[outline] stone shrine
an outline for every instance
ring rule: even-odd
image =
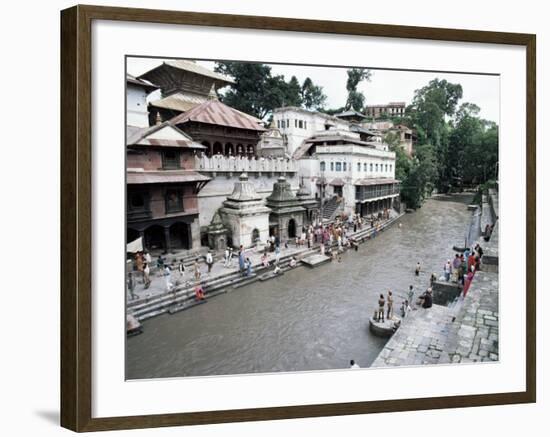
[[[283,241],[297,237],[301,234],[304,223],[304,217],[306,210],[301,204],[300,200],[292,193],[291,186],[282,175],[275,184],[271,195],[266,198],[266,204],[272,211],[269,217],[269,222],[270,234],[278,236]]]
[[[264,205],[264,201],[262,197],[256,193],[254,186],[249,180],[246,173],[242,173],[239,178],[239,181],[235,183],[232,194],[223,202],[223,206],[220,211],[223,220],[230,233],[233,247],[237,248],[241,245],[245,247],[250,247],[254,245],[259,241],[263,242],[268,240],[269,232],[269,213],[272,211]]]

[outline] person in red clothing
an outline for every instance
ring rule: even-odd
[[[463,297],[465,298],[466,296],[472,281],[474,277],[474,268],[470,268],[467,275],[466,276],[463,289]]]
[[[195,285],[195,299],[200,301],[200,300],[205,300],[204,291],[200,283],[197,283],[196,287]]]
[[[467,264],[468,268],[468,272],[471,271],[471,267],[474,266],[475,266],[475,256],[474,252],[470,252],[469,256],[468,257]]]

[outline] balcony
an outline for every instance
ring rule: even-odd
[[[152,217],[152,211],[148,209],[134,210],[127,209],[127,222],[134,222],[151,219]]]
[[[356,186],[356,201],[360,202],[372,199],[397,195],[401,192],[398,184],[393,185],[382,185],[369,187],[361,186]]]

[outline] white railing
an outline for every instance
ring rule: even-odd
[[[288,173],[297,172],[297,165],[295,161],[284,158],[243,157],[245,156],[229,157],[221,155],[216,155],[209,157],[205,155],[201,156],[196,155],[195,158],[195,169],[199,171],[224,172],[281,172]]]

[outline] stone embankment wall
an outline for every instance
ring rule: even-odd
[[[417,307],[404,318],[399,328],[373,363],[371,367],[385,367],[390,366],[455,363],[465,363],[491,361],[499,361],[499,305],[498,262],[498,193],[492,190],[489,194],[488,202],[491,218],[496,221],[490,241],[486,242],[481,238],[479,242],[484,251],[482,271],[477,272],[465,298],[461,298],[450,306],[435,305],[428,309]]]

